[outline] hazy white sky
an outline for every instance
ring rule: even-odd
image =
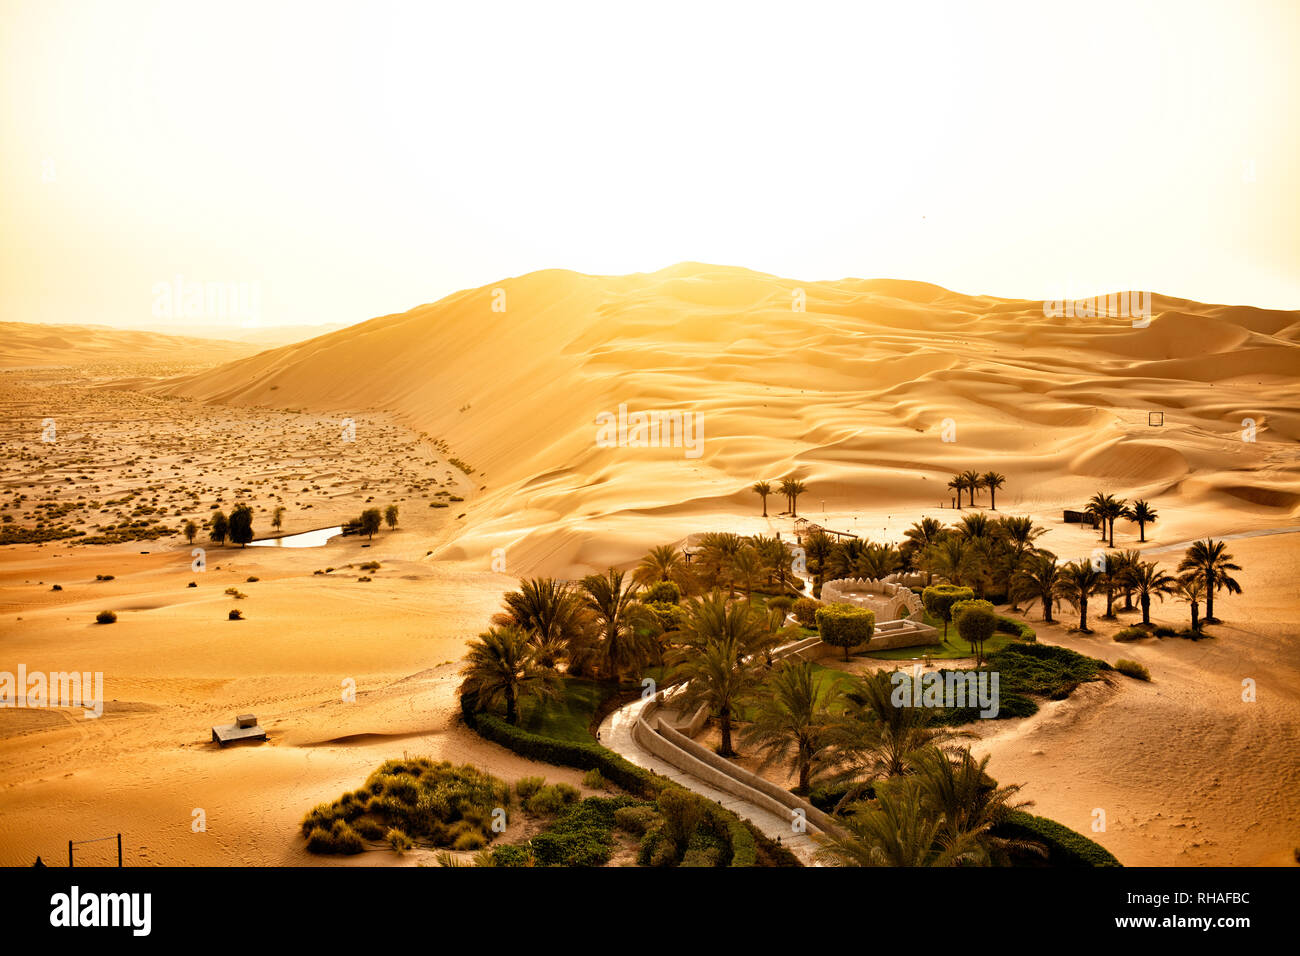
[[[0,0],[0,319],[161,326],[197,332],[215,316],[156,318],[160,282],[246,283],[258,291],[260,325],[359,321],[535,269],[557,267],[600,273],[653,271],[684,259],[726,263],[803,279],[886,276],[927,280],[963,291],[1042,299],[1126,287],[1213,301],[1300,309],[1300,2],[1276,2],[904,3],[331,3]]]

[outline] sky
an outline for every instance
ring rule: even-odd
[[[604,274],[650,272],[687,260],[743,266],[801,280],[888,277],[929,281],[963,292],[1046,300],[1131,288],[1219,303],[1300,309],[1300,1],[988,3],[355,3],[0,0],[0,319],[163,328],[193,334],[223,323],[269,326],[363,321],[541,268]]]

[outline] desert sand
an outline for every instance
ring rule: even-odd
[[[809,485],[799,512],[830,528],[893,541],[924,514],[955,521],[945,481],[965,467],[1007,474],[997,511],[1031,515],[1050,531],[1039,543],[1070,560],[1097,547],[1096,532],[1060,520],[1097,490],[1150,499],[1161,515],[1143,547],[1173,565],[1187,539],[1300,527],[1300,313],[1201,304],[1157,294],[1149,328],[1122,318],[1045,318],[1042,303],[962,295],[921,283],[882,280],[800,281],[689,263],[657,273],[606,278],[556,271],[523,276],[270,351],[182,370],[130,365],[65,373],[66,349],[44,357],[32,340],[0,380],[6,454],[0,494],[23,526],[43,499],[67,504],[62,519],[86,530],[144,512],[167,526],[249,499],[259,533],[269,532],[269,509],[283,502],[288,533],[337,523],[365,507],[401,504],[400,528],[308,549],[209,548],[207,571],[192,572],[189,546],[176,536],[96,546],[69,539],[0,547],[0,668],[103,670],[109,704],[96,722],[62,711],[0,710],[0,865],[66,855],[66,841],[124,831],[129,865],[327,863],[306,854],[294,825],[312,805],[358,785],[379,761],[406,751],[472,762],[509,779],[527,772],[576,783],[579,773],[527,762],[453,724],[457,660],[521,574],[577,577],[698,531],[793,532],[776,498],[765,520],[750,484],[795,473]],[[1039,626],[1039,638],[1109,659],[1137,657],[1154,680],[1093,686],[1025,721],[998,722],[981,742],[1000,781],[1023,783],[1037,810],[1091,835],[1128,864],[1282,864],[1300,842],[1299,761],[1297,535],[1232,539],[1246,594],[1218,598],[1216,639],[1116,645],[1095,601],[1092,637]],[[690,459],[681,448],[597,447],[595,418],[620,407],[702,413],[703,455]],[[268,743],[216,751],[207,728],[250,710],[272,734]],[[1185,625],[1185,605],[1156,605],[1155,622]],[[1116,547],[1138,547],[1136,527],[1118,523]],[[59,443],[40,443],[40,421],[59,420]],[[1240,702],[1242,677],[1259,681],[1258,703]],[[1091,833],[1092,809],[1106,809],[1107,831]],[[336,440],[345,418],[356,423],[355,443]],[[387,852],[366,854],[348,864],[397,861]],[[99,609],[117,610],[117,624],[95,625]],[[194,809],[206,812],[207,832],[191,831]],[[356,681],[356,702],[341,699],[346,680]]]

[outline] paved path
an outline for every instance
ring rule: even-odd
[[[790,819],[778,816],[732,794],[719,790],[642,749],[632,737],[632,728],[647,700],[638,700],[608,715],[600,726],[600,743],[637,765],[660,774],[713,801],[751,822],[769,838],[779,841],[788,848],[806,865],[816,865],[812,857],[818,846],[809,834],[797,834],[792,831]]]

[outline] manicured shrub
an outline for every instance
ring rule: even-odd
[[[1036,632],[1028,623],[1006,616],[998,616],[995,628],[997,632],[1009,634],[1019,640],[1030,642],[1036,641]]]
[[[569,784],[561,783],[544,786],[524,802],[525,809],[530,815],[539,816],[552,816],[560,812],[563,807],[577,801],[581,792]]]
[[[792,603],[791,612],[799,624],[807,628],[817,628],[817,610],[821,605],[819,601],[806,597],[801,597]]]
[[[997,615],[992,604],[987,601],[973,599],[955,602],[951,607],[950,612],[959,636],[971,646],[973,652],[982,657],[983,645],[994,635],[997,622]]]
[[[1118,659],[1115,664],[1115,670],[1125,675],[1139,680],[1146,681],[1150,681],[1150,675],[1148,669],[1139,662],[1128,659]]]
[[[107,610],[99,612],[96,616],[96,622],[102,624],[109,624],[117,622],[117,616],[115,612]]]
[[[680,605],[660,602],[645,603],[646,608],[653,613],[661,629],[667,633],[679,631],[683,628],[686,618],[686,611]]]
[[[816,612],[816,621],[821,638],[828,645],[843,648],[845,661],[849,661],[849,649],[866,644],[873,636],[875,621],[875,612],[848,604],[836,603],[819,607]]]
[[[779,611],[784,615],[789,613],[794,603],[794,599],[783,595],[778,595],[767,600],[766,605],[769,611]]]
[[[1115,857],[1103,847],[1075,831],[1051,819],[1035,816],[1022,811],[1012,811],[995,830],[996,834],[1005,838],[1030,840],[1041,843],[1049,850],[1048,864],[1054,866],[1116,867],[1121,865]]]
[[[660,581],[649,587],[641,596],[642,603],[661,603],[675,605],[679,603],[681,598],[680,590],[677,584],[671,581]]]
[[[944,621],[944,638],[946,641],[948,624],[952,621],[952,608],[955,603],[975,599],[973,589],[950,584],[939,584],[925,588],[922,592],[922,601],[926,610],[933,619]]]

